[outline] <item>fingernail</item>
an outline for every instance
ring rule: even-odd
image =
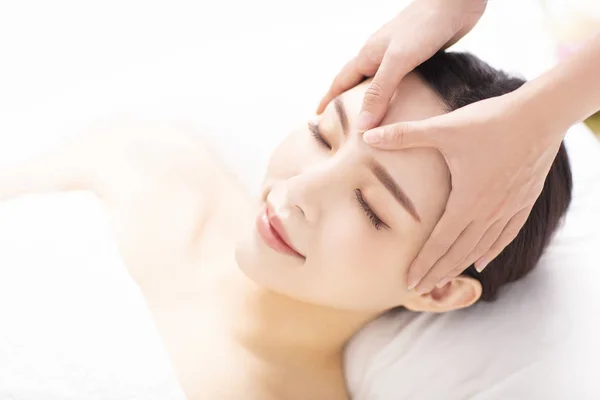
[[[430,292],[430,290],[424,287],[420,287],[416,289],[416,293],[420,295],[423,295],[429,292]]]
[[[446,277],[447,278],[443,278],[436,286],[437,288],[441,288],[447,284],[450,280],[450,279]]]
[[[372,114],[370,112],[366,111],[361,111],[361,112],[358,117],[357,124],[357,129],[362,132],[367,130],[371,128],[374,119]]]
[[[409,284],[407,288],[408,288],[409,291],[412,290],[419,284],[421,279],[415,279],[409,280]]]
[[[486,261],[482,261],[475,264],[475,268],[478,273],[481,273],[487,265],[489,263]]]
[[[369,130],[363,135],[363,139],[366,143],[370,144],[374,144],[379,143],[382,141],[382,131],[380,130]]]

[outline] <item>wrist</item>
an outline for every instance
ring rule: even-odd
[[[514,92],[515,98],[515,106],[522,119],[526,120],[534,131],[549,141],[562,140],[570,126],[577,122],[577,105],[572,102],[565,96],[561,95],[561,89],[551,82],[544,82],[545,79],[540,78],[526,83],[519,89]]]
[[[598,76],[597,67],[600,62],[600,33],[574,54],[541,76],[527,83],[518,91],[522,97],[525,109],[546,125],[565,132],[572,125],[582,121],[600,109],[600,80]]]

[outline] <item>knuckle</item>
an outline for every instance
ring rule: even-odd
[[[370,38],[361,49],[359,53],[359,58],[364,62],[370,64],[378,64],[381,60],[381,45],[379,41],[375,38]]]
[[[377,82],[372,82],[367,89],[364,96],[365,103],[369,104],[373,104],[378,103],[383,99],[384,91],[383,87]]]
[[[390,47],[388,50],[386,55],[390,62],[395,65],[399,64],[406,58],[401,50],[396,48]]]
[[[390,140],[395,143],[396,143],[401,146],[403,145],[404,131],[404,127],[401,125],[392,125],[385,128],[384,129],[384,135]]]
[[[373,64],[378,65],[378,62],[375,57],[372,49],[365,47],[358,53],[356,61],[357,66],[360,70],[364,70],[370,68]]]

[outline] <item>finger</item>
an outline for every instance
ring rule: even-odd
[[[476,261],[475,265],[476,271],[481,272],[493,260],[514,240],[527,220],[531,211],[532,207],[528,207],[515,214],[507,224],[498,238],[488,251]]]
[[[474,250],[475,246],[486,232],[488,226],[483,226],[479,224],[472,222],[458,237],[449,249],[431,268],[422,279],[415,289],[419,293],[428,293],[460,263],[464,262],[465,257]]]
[[[374,77],[366,91],[364,97],[362,109],[357,122],[357,130],[363,131],[377,126],[383,118],[389,105],[390,100],[395,92],[398,85],[402,78],[413,68],[407,69],[408,64],[402,60],[400,53],[388,48],[378,69]]]
[[[441,129],[437,129],[438,117],[434,117],[427,120],[410,122],[403,122],[382,126],[375,129],[369,130],[363,134],[363,140],[367,143],[375,147],[382,149],[394,150],[417,147],[438,147],[437,136],[443,137],[444,134]]]
[[[446,211],[436,225],[433,230],[430,236],[409,268],[407,278],[409,290],[417,286],[433,265],[450,249],[452,245],[463,231],[466,225],[456,212],[450,213]],[[451,207],[447,209],[454,210],[457,208]],[[450,198],[448,202],[452,206]]]
[[[317,110],[317,114],[321,114],[332,100],[340,94],[349,89],[355,86],[364,79],[364,75],[360,70],[358,61],[355,57],[345,65],[334,79],[328,91],[321,101]]]
[[[506,220],[498,220],[490,226],[474,248],[466,257],[459,261],[449,273],[443,278],[439,282],[436,286],[441,287],[462,273],[489,250],[498,238],[506,225]]]

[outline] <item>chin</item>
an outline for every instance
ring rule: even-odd
[[[236,243],[235,250],[235,259],[238,267],[244,275],[258,286],[269,291],[303,302],[313,302],[310,294],[310,290],[304,290],[302,271],[297,269],[297,265],[292,265],[287,258],[287,256],[275,253],[264,245],[258,235],[246,235],[246,237]]]
[[[286,268],[275,260],[278,258],[276,254],[269,254],[269,252],[261,242],[260,238],[255,231],[251,231],[236,243],[235,248],[235,257],[236,263],[241,272],[249,279],[259,286],[273,291],[280,292],[285,288],[285,281],[291,277],[286,278],[285,274]]]

